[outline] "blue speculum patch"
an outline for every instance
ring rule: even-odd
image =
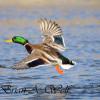
[[[54,42],[60,45],[64,46],[63,39],[61,35],[57,35],[59,36],[54,36]]]

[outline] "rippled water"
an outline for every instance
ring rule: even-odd
[[[29,87],[36,86],[34,85],[40,84],[39,86],[42,88],[48,85],[61,85],[64,87],[68,86],[71,87],[68,92],[69,93],[30,93],[26,94],[20,93],[14,93],[10,94],[2,93],[2,89],[0,87],[0,100],[6,100],[4,99],[11,100],[64,100],[100,100],[100,11],[91,9],[88,10],[84,8],[80,9],[61,10],[55,9],[35,9],[27,10],[15,8],[8,8],[6,9],[0,9],[0,61],[0,65],[3,65],[8,67],[8,68],[0,68],[0,86],[5,84],[15,86],[18,88]],[[9,38],[14,35],[20,35],[30,39],[30,42],[37,43],[38,43],[42,40],[41,38],[41,34],[37,25],[36,24],[36,19],[43,17],[44,17],[58,21],[59,24],[61,24],[64,34],[66,46],[69,49],[62,53],[67,57],[77,62],[77,65],[73,68],[69,70],[65,70],[65,71],[64,75],[59,75],[56,71],[54,67],[55,66],[45,66],[37,68],[32,68],[24,70],[17,70],[9,69],[9,67],[10,66],[19,61],[27,55],[27,53],[24,48],[20,45],[16,44],[8,44],[4,42],[4,40]]]

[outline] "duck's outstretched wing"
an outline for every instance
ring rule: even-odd
[[[42,32],[44,37],[43,42],[46,43],[47,43],[51,46],[59,50],[61,50],[65,49],[65,45],[64,40],[62,35],[63,35],[62,29],[60,27],[55,21],[48,20],[46,19],[42,19],[38,22],[40,22],[40,28]]]
[[[40,57],[36,55],[34,54],[36,53],[33,53],[29,55],[21,61],[13,66],[11,67],[14,69],[23,69],[27,68],[34,67],[45,64],[47,64],[47,62],[43,59]]]

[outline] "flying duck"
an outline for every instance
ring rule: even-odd
[[[61,69],[68,69],[72,67],[75,63],[67,58],[59,52],[66,50],[63,36],[63,33],[61,27],[54,21],[49,20],[45,19],[40,19],[39,21],[41,32],[42,32],[43,40],[42,42],[38,44],[34,44],[30,43],[27,39],[21,36],[14,36],[11,41],[10,40],[6,40],[6,42],[10,42],[12,41],[12,42],[20,44],[24,46],[29,54],[28,56],[24,58],[24,59],[13,66],[12,68],[17,69],[23,69],[33,67],[35,67],[46,64],[50,64],[56,66],[56,70],[61,74],[63,74],[63,70]]]

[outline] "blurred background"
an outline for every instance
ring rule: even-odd
[[[0,0],[0,30],[1,28],[0,34],[5,34],[14,33],[13,30],[15,29],[17,30],[16,33],[32,33],[30,27],[34,28],[34,26],[37,22],[35,24],[35,20],[40,19],[38,18],[43,18],[43,17],[56,20],[62,25],[73,26],[82,25],[80,26],[95,24],[95,25],[99,25],[100,23],[100,19],[99,21],[100,16],[98,12],[99,12],[100,8],[100,0],[4,0]],[[8,27],[7,28],[7,29],[4,28]]]

